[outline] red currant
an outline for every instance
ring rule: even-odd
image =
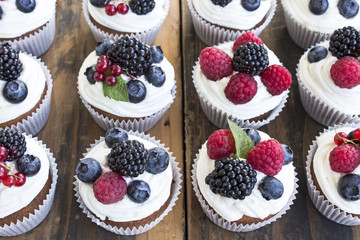
[[[99,73],[104,73],[109,67],[109,62],[104,61],[96,64],[96,68]]]
[[[122,72],[123,70],[121,66],[117,64],[115,64],[111,66],[110,69],[112,73],[113,76],[119,76]]]
[[[6,147],[2,146],[0,146],[0,161],[4,161],[6,159],[8,155],[8,151]]]
[[[339,146],[343,144],[344,144],[344,139],[349,139],[347,134],[343,132],[338,132],[340,133],[335,134],[334,139],[335,144]]]
[[[0,166],[0,180],[2,180],[6,175],[7,177],[8,171],[8,169],[6,167],[2,166]]]
[[[108,56],[104,55],[102,55],[97,59],[97,63],[105,62],[109,63],[109,59]]]
[[[107,75],[105,82],[106,80],[106,83],[110,86],[115,86],[117,84],[117,80],[116,77],[115,77],[111,75],[109,75],[108,77]]]
[[[95,80],[99,82],[103,82],[105,79],[105,77],[103,73],[95,72],[94,77]]]
[[[109,4],[105,7],[105,11],[107,15],[112,16],[116,14],[117,13],[117,9],[115,5],[111,4]]]
[[[128,5],[124,3],[120,3],[117,7],[117,12],[124,15],[125,14],[129,11],[129,7]]]
[[[26,181],[26,177],[23,173],[19,172],[18,172],[16,173],[15,174],[16,177],[15,182],[15,186],[19,187],[24,185]]]
[[[3,180],[2,179],[4,185],[8,187],[12,187],[15,183],[15,179],[14,175],[8,175],[4,177]]]
[[[359,128],[353,131],[353,139],[358,140],[356,141],[360,141],[360,128]]]

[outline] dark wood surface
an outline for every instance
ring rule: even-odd
[[[174,66],[176,72],[177,92],[175,102],[155,127],[147,132],[166,144],[175,155],[183,170],[183,184],[182,193],[175,207],[154,229],[137,236],[118,236],[99,227],[82,213],[74,196],[73,185],[76,164],[88,146],[105,133],[94,121],[78,97],[76,81],[79,69],[84,59],[94,48],[96,43],[82,14],[81,1],[59,0],[57,6],[57,28],[55,41],[49,50],[41,57],[52,73],[54,82],[50,116],[48,122],[38,135],[50,148],[57,160],[59,172],[59,178],[54,202],[50,213],[38,227],[28,233],[15,237],[2,239],[156,239],[317,239],[360,239],[360,227],[348,227],[337,224],[324,217],[316,210],[307,194],[305,174],[305,160],[309,146],[314,138],[323,127],[308,116],[301,105],[295,73],[296,65],[303,50],[293,43],[287,32],[282,9],[279,3],[274,19],[260,36],[268,47],[271,48],[293,75],[293,82],[287,104],[284,109],[276,119],[260,129],[281,142],[291,146],[295,154],[294,161],[299,180],[299,185],[297,198],[289,211],[282,218],[271,224],[250,233],[235,233],[227,231],[213,224],[204,214],[192,189],[191,180],[191,166],[198,149],[212,132],[217,130],[202,112],[197,95],[192,83],[191,74],[194,63],[202,49],[206,47],[196,35],[191,21],[191,17],[185,0],[171,0],[171,8],[155,44],[162,45],[165,55]]]

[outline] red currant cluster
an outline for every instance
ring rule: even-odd
[[[334,139],[334,143],[339,146],[344,144],[347,143],[358,144],[360,141],[360,128],[358,128],[348,134],[347,134],[344,132],[340,132],[335,134]]]
[[[117,79],[116,77],[120,75],[123,71],[122,67],[120,65],[116,64],[111,64],[110,60],[109,59],[106,55],[101,55],[97,60],[96,68],[97,72],[95,72],[94,77],[95,80],[100,82],[104,82],[104,81],[110,86],[115,86],[117,83]]]
[[[105,10],[106,14],[110,16],[112,16],[116,14],[117,13],[124,15],[129,11],[129,6],[125,3],[121,3],[116,6],[114,4],[110,4],[106,5]]]
[[[7,166],[4,160],[6,159],[8,155],[8,151],[6,147],[0,146],[0,180],[5,186],[10,187],[15,186],[19,187],[24,185],[26,181],[26,177],[23,173],[19,172],[18,172],[14,174],[9,166]]]

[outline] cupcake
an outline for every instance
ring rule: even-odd
[[[268,123],[276,117],[285,105],[292,79],[290,72],[282,66],[279,60],[273,52],[263,44],[262,40],[256,36],[251,32],[247,32],[239,37],[235,42],[228,42],[203,49],[198,60],[195,64],[192,74],[193,82],[197,91],[201,106],[208,119],[215,125],[220,128],[227,128],[227,119],[229,118],[240,126],[245,127],[258,128]],[[249,57],[253,61],[246,61]]]
[[[175,76],[173,67],[164,56],[160,46],[149,46],[136,39],[124,36],[112,44],[108,39],[98,43],[96,50],[91,53],[84,61],[80,69],[78,80],[78,88],[80,97],[94,119],[102,128],[106,130],[115,126],[134,131],[146,131],[155,125],[172,103],[175,96]],[[130,56],[126,52],[134,52]],[[131,61],[127,60],[129,56]]]
[[[359,165],[360,161],[360,124],[345,124],[339,126],[329,127],[319,134],[313,142],[308,153],[306,164],[306,173],[309,195],[315,206],[325,217],[337,223],[347,225],[360,225],[360,169]]]
[[[276,0],[246,1],[216,0],[187,0],[188,6],[190,10],[194,27],[197,34],[204,43],[208,45],[212,45],[228,41],[234,40],[246,31],[251,31],[258,35],[263,31],[265,27],[269,24],[275,13],[276,7]]]
[[[297,76],[302,104],[309,115],[321,124],[328,126],[342,122],[360,122],[360,106],[357,100],[360,93],[360,62],[355,58],[360,56],[360,45],[356,42],[360,40],[360,32],[352,27],[345,27],[335,31],[330,40],[322,42],[313,47],[309,48],[300,58],[297,68]],[[340,44],[338,39],[344,37],[348,44]]]
[[[19,51],[7,43],[4,43],[0,45],[0,106],[0,128],[10,127],[29,134],[36,135],[44,126],[49,116],[52,86],[52,79],[48,68],[38,59],[28,54]]]
[[[5,1],[0,1],[0,42],[9,41],[23,51],[30,53],[33,55],[38,56],[44,53],[51,45],[55,36],[56,20],[55,22],[56,0],[33,0],[27,1],[7,0]]]
[[[358,3],[354,0],[327,0],[319,1],[309,0],[305,1],[291,0],[281,0],[283,8],[288,32],[290,36],[296,44],[305,49],[306,49],[317,43],[325,40],[329,40],[333,31],[344,26],[350,25],[360,29],[360,16]]]
[[[112,128],[106,132],[105,137],[95,142],[77,165],[75,187],[76,195],[83,211],[93,222],[109,231],[123,235],[134,235],[148,231],[160,222],[174,206],[180,192],[181,174],[174,157],[163,144],[148,135],[136,132],[127,132],[119,128]]]
[[[227,129],[216,130],[201,147],[194,161],[192,173],[192,184],[201,206],[208,217],[217,225],[230,231],[241,232],[252,231],[272,222],[281,217],[289,208],[295,198],[297,183],[295,168],[292,162],[293,153],[290,147],[270,138],[267,134],[253,129],[242,130],[239,126],[234,123],[229,122],[231,131]]]
[[[83,0],[82,2],[83,12],[86,20],[93,34],[96,41],[100,41],[106,39],[118,40],[122,36],[127,35],[131,37],[135,37],[148,44],[152,44],[155,40],[164,21],[168,13],[170,5],[170,0],[110,0]]]
[[[0,193],[0,236],[15,236],[29,231],[37,226],[46,217],[50,210],[53,202],[58,175],[57,165],[52,154],[46,146],[36,138],[33,138],[29,135],[24,135],[8,128],[4,130],[0,130]]]

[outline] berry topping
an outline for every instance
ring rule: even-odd
[[[95,72],[94,75],[94,79],[99,82],[104,82],[105,80],[105,75],[103,73]]]
[[[109,62],[104,60],[105,61],[99,61],[96,65],[96,70],[100,73],[104,73],[109,67]]]
[[[243,200],[245,197],[250,195],[254,187],[257,180],[256,177],[256,172],[250,164],[242,160],[238,159],[231,159],[228,157],[224,157],[215,161],[215,168],[205,179],[205,183],[210,186],[211,191],[222,196],[237,199]]]
[[[106,84],[110,86],[115,86],[117,83],[117,81],[116,77],[115,77],[111,75],[110,75],[106,77],[105,80]]]
[[[3,13],[2,7],[0,5],[0,21],[2,19]]]
[[[258,144],[260,142],[261,138],[258,131],[256,129],[248,128],[250,129],[245,129],[246,134],[249,136],[254,143],[254,146]]]
[[[109,4],[105,6],[105,13],[110,16],[112,16],[116,14],[117,12],[117,8],[116,6],[112,4]]]
[[[254,169],[259,171],[267,175],[271,176],[275,176],[281,169],[284,163],[284,153],[281,144],[277,140],[271,139],[270,140],[266,140],[259,143],[252,149],[249,152],[246,159],[252,165]]]
[[[124,178],[117,173],[113,172],[107,172],[99,177],[95,182],[93,185],[93,190],[95,198],[100,202],[104,204],[110,204],[115,203],[123,199],[123,198],[126,194],[127,188],[126,180],[125,182]]]
[[[108,50],[110,47],[112,43],[112,41],[108,39],[105,39],[103,40],[99,42],[98,41],[95,49],[96,53],[97,56],[106,55]]]
[[[156,147],[148,150],[148,157],[146,165],[146,171],[153,174],[157,174],[162,172],[166,170],[169,164],[169,154],[162,148]]]
[[[134,180],[128,185],[127,192],[128,197],[134,202],[138,203],[142,203],[148,200],[150,196],[151,192],[149,185],[144,181],[140,180]]]
[[[16,161],[16,167],[18,171],[23,173],[28,177],[30,177],[36,175],[40,170],[41,166],[41,162],[39,158],[29,154],[26,154],[22,156]]]
[[[360,83],[360,63],[356,58],[347,56],[342,58],[338,60],[331,66],[330,73],[331,77],[335,84],[336,85],[341,88],[346,88],[350,89],[359,85]]]
[[[352,140],[354,143],[359,144],[360,142],[360,129],[358,129],[360,128],[356,129],[350,132],[348,136],[350,140]]]
[[[209,79],[213,81],[216,81],[231,75],[233,71],[232,61],[229,55],[222,50],[215,47],[207,47],[201,51],[199,58],[200,67],[203,74]]]
[[[0,47],[0,79],[2,80],[9,81],[17,79],[20,75],[23,69],[23,66],[19,58],[19,50],[13,48],[10,44],[5,42],[6,43],[1,44]]]
[[[16,179],[15,179],[14,175],[6,175],[2,180],[2,181],[5,186],[10,187],[14,186],[15,184]]]
[[[317,47],[313,47],[308,53],[307,57],[309,62],[312,63],[317,62],[323,59],[325,59],[328,53],[328,51],[325,47],[321,46],[315,46]]]
[[[267,91],[272,95],[278,95],[289,88],[292,83],[292,77],[290,72],[284,67],[280,65],[270,65],[261,75],[261,79],[262,83],[266,86]]]
[[[153,61],[153,63],[158,63],[162,62],[162,61],[164,57],[163,50],[162,52],[161,46],[152,46],[151,48],[150,46],[150,51],[151,57]]]
[[[91,84],[95,84],[96,82],[95,78],[94,77],[95,73],[97,72],[96,67],[96,65],[92,65],[92,66],[86,68],[86,72],[85,70],[84,74],[87,78],[88,82]]]
[[[207,153],[210,158],[215,160],[220,158],[229,156],[236,153],[235,140],[231,131],[227,129],[221,129],[212,133],[209,137],[206,144],[207,149]]]
[[[233,0],[211,0],[211,1],[214,5],[218,5],[222,7],[224,7],[232,1]]]
[[[293,159],[293,151],[290,147],[290,146],[283,144],[281,144],[284,154],[284,165],[286,165],[290,163]]]
[[[357,15],[359,11],[359,6],[357,2],[357,0],[339,0],[338,4],[338,8],[340,13],[343,17],[348,18],[348,19],[353,17]]]
[[[330,153],[329,159],[330,163],[331,169],[336,172],[347,173],[351,172],[359,165],[360,161],[360,150],[355,146],[351,144],[343,144],[345,145],[338,146],[333,149]]]
[[[117,7],[117,12],[123,15],[127,14],[129,10],[129,6],[128,5],[124,3],[120,3]]]
[[[344,139],[349,139],[348,135],[347,134],[343,132],[338,132],[340,133],[336,133],[334,137],[334,143],[339,146],[345,143]]]
[[[155,0],[132,0],[128,3],[131,10],[133,12],[138,15],[144,15],[152,11],[155,7]]]
[[[225,88],[225,94],[228,100],[235,104],[243,104],[248,102],[254,97],[257,92],[257,83],[255,80],[252,76],[245,73],[237,73],[230,78],[230,80]]]
[[[18,159],[23,155],[26,150],[26,143],[25,138],[21,133],[11,129],[4,129],[6,130],[1,129],[0,132],[0,146],[3,146],[7,148],[8,152],[8,157],[4,160],[7,161],[14,161]]]
[[[116,127],[109,129],[105,134],[105,141],[106,145],[110,148],[116,143],[120,143],[122,141],[127,141],[128,139],[128,135],[126,131],[118,127]]]
[[[33,11],[35,9],[36,5],[36,1],[34,0],[16,0],[16,5],[17,9],[24,13],[29,13]]]
[[[155,66],[151,66],[148,72],[145,73],[145,78],[148,82],[156,87],[161,87],[164,83],[166,79],[166,75],[164,71],[163,71],[161,67]]]
[[[316,15],[320,15],[324,13],[325,13],[328,8],[329,2],[328,4],[328,0],[310,0],[309,5],[309,10]]]
[[[252,32],[246,32],[237,38],[233,45],[233,47],[232,49],[234,53],[237,50],[238,46],[246,44],[247,42],[251,42],[263,45],[264,44],[263,41]]]
[[[27,96],[28,94],[28,90],[26,85],[23,81],[19,80],[14,80],[7,82],[4,88],[3,89],[3,95],[7,101],[11,102],[12,103],[19,103],[23,101]]]
[[[23,186],[24,185],[26,181],[26,177],[23,173],[19,172],[18,172],[14,174],[15,176],[15,181],[14,185],[17,187]]]
[[[355,201],[360,199],[360,175],[354,174],[348,174],[341,177],[338,183],[338,191],[341,196],[346,200]]]
[[[87,183],[93,183],[100,177],[102,173],[102,169],[98,161],[92,158],[85,158],[78,163],[76,169],[76,174],[80,181]]]
[[[284,189],[283,184],[276,178],[272,176],[267,176],[262,179],[263,180],[259,183],[258,187],[261,194],[266,200],[278,199],[283,195]]]
[[[143,173],[145,170],[147,158],[148,153],[143,144],[136,140],[129,140],[127,141],[123,141],[117,144],[114,144],[108,156],[108,164],[110,169],[118,173],[123,176],[129,176],[136,177]]]
[[[110,3],[110,0],[90,0],[90,2],[93,6],[98,7],[105,7],[106,5]]]
[[[111,75],[116,77],[117,76],[121,75],[122,73],[122,68],[121,66],[117,64],[113,64],[113,66],[112,64],[110,68],[111,74]]]
[[[144,100],[147,92],[146,87],[141,81],[137,80],[130,80],[132,81],[128,81],[127,84],[128,92],[129,102],[134,103],[138,103]]]
[[[3,164],[5,163],[0,162],[0,181],[6,176],[7,176],[8,172],[8,168],[7,170],[6,165]]]
[[[360,32],[353,27],[349,26],[345,27],[335,30],[333,34],[331,35],[329,43],[329,50],[332,54],[334,56],[338,58],[339,59],[346,56],[351,56],[356,57],[360,56]]]
[[[0,162],[5,161],[5,159],[6,159],[8,155],[8,151],[6,147],[2,146],[0,146]]]
[[[253,11],[257,9],[258,8],[259,8],[261,1],[259,0],[241,0],[241,3],[242,7],[248,11]]]
[[[266,50],[262,44],[252,43],[249,42],[245,44],[238,47],[234,54],[232,62],[234,70],[241,72],[244,72],[253,76],[256,75],[260,75],[266,69],[269,64],[268,54]]]

